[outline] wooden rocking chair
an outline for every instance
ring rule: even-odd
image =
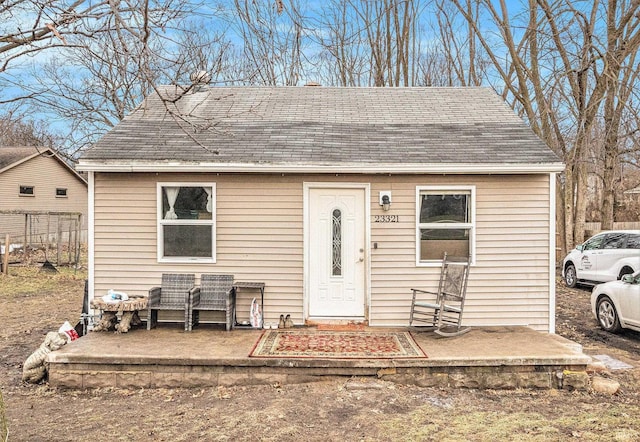
[[[456,336],[469,332],[470,328],[461,326],[464,308],[470,264],[470,257],[464,258],[448,257],[445,252],[443,259],[439,283],[437,292],[418,289],[411,289],[413,293],[410,316],[410,326],[417,322],[425,323],[434,328],[436,334],[447,337]],[[425,299],[424,294],[431,295],[430,299]]]

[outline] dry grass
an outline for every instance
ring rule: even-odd
[[[402,417],[393,419],[380,426],[383,432],[382,437],[402,441],[429,440],[436,435],[439,441],[497,441],[516,440],[526,442],[575,440],[586,441],[595,441],[610,440],[629,442],[640,440],[640,430],[635,419],[640,408],[619,404],[609,406],[593,405],[590,409],[574,410],[573,404],[568,403],[563,406],[562,401],[538,402],[541,412],[510,410],[513,401],[505,397],[504,406],[492,411],[482,411],[473,405],[469,406],[468,412],[462,413],[460,409],[444,410],[429,406],[421,407]],[[555,414],[547,415],[551,408],[555,408]],[[394,434],[403,436],[394,439]],[[520,395],[514,394],[516,398]]]
[[[2,324],[0,331],[0,338],[9,338],[17,334],[34,329],[46,328],[45,332],[55,330],[65,321],[73,322],[78,320],[81,312],[84,289],[85,271],[78,271],[71,268],[60,267],[57,273],[42,272],[39,267],[11,267],[8,275],[0,274],[0,308]]]
[[[86,271],[67,267],[59,267],[57,273],[43,271],[40,267],[32,266],[19,266],[17,267],[10,267],[8,275],[0,274],[0,298],[5,298],[22,297],[40,293],[57,292],[69,287],[76,288],[78,281],[83,281],[86,277]]]
[[[22,363],[41,342],[46,332],[57,329],[65,320],[78,320],[81,308],[85,273],[63,268],[56,274],[39,272],[37,268],[15,267],[8,276],[0,275],[0,381],[8,426],[12,440],[152,440],[177,441],[208,440],[318,441],[331,440],[392,441],[436,440],[441,441],[640,441],[640,368],[608,374],[622,383],[621,391],[613,396],[588,392],[532,390],[490,391],[427,388],[399,385],[375,379],[335,380],[315,384],[204,388],[200,389],[136,389],[56,390],[44,385],[25,385],[20,382]],[[617,344],[615,356],[640,367],[637,334],[620,336],[602,346],[599,335],[584,327],[596,327],[587,306],[588,292],[558,290],[559,329],[578,340],[595,354],[611,354]],[[3,430],[2,412],[0,407],[0,437]],[[624,348],[619,340],[629,341]]]
[[[8,439],[8,424],[6,418],[5,407],[1,389],[0,392],[0,440],[6,442]]]

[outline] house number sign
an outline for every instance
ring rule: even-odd
[[[377,223],[398,223],[399,219],[398,215],[374,215],[374,222]]]

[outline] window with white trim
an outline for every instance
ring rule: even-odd
[[[158,261],[168,262],[193,261],[215,262],[215,183],[158,183]]]
[[[475,215],[475,186],[430,187],[423,187],[417,187],[417,218],[416,222],[417,252],[417,264],[441,263],[445,251],[448,256],[459,256],[463,257],[472,256],[474,251]]]

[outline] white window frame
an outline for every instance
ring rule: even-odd
[[[464,228],[469,229],[469,252],[471,256],[471,264],[475,264],[476,236],[476,186],[472,185],[440,185],[436,186],[416,186],[415,221],[416,230],[415,245],[416,267],[438,267],[442,265],[442,259],[425,261],[420,260],[420,243],[421,237],[420,230],[426,228],[458,228],[456,229]],[[469,192],[470,196],[470,223],[420,223],[421,199],[421,193],[426,191],[435,193],[448,193]]]
[[[165,263],[183,263],[187,262],[208,263],[216,263],[216,232],[217,228],[216,217],[216,183],[212,182],[157,182],[157,261]],[[212,189],[211,195],[212,203],[211,219],[201,220],[165,220],[162,211],[162,189],[165,187],[208,187]],[[211,225],[212,231],[212,256],[207,258],[201,257],[164,257],[164,232],[163,225],[176,225],[183,225],[187,224],[194,225]]]
[[[68,190],[67,188],[57,187],[55,193],[56,198],[68,198]],[[61,190],[65,191],[63,195],[59,195],[58,192],[58,191],[62,191]]]

